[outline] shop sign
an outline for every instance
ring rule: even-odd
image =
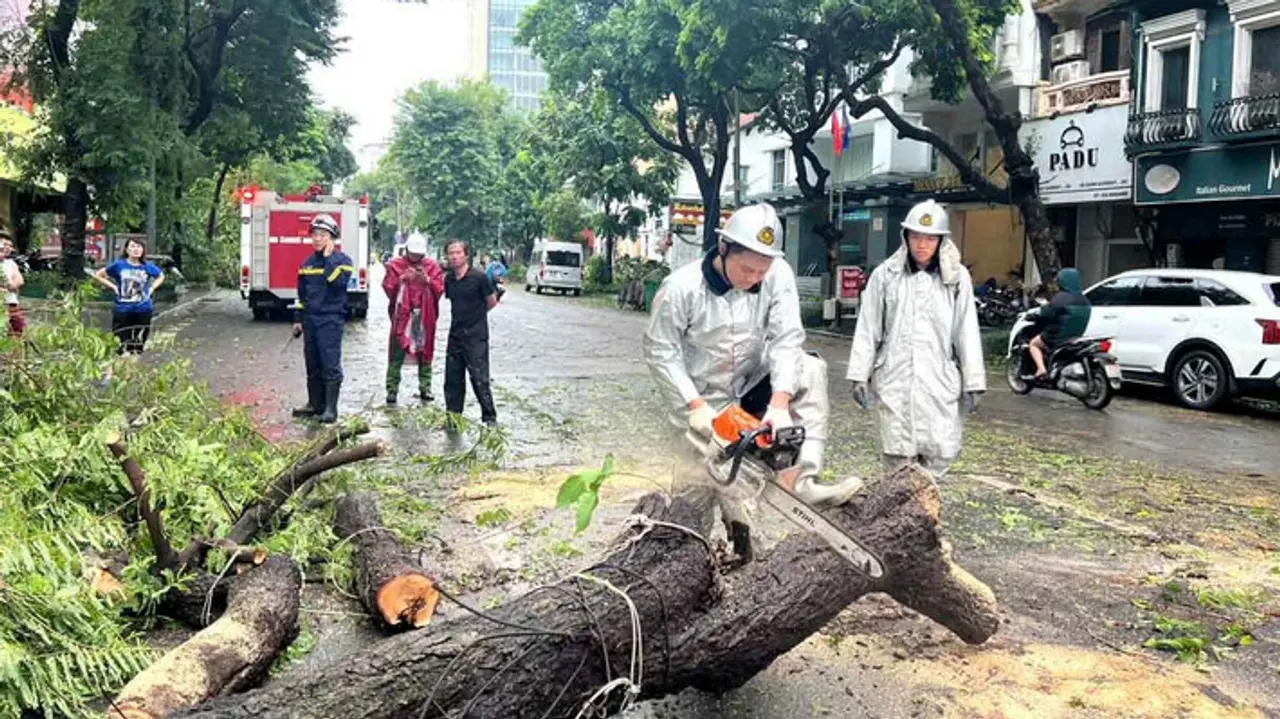
[[[839,300],[850,300],[857,299],[864,288],[868,278],[861,266],[837,266]]]
[[[1135,162],[1136,204],[1158,204],[1207,202],[1275,197],[1280,197],[1280,143],[1199,149],[1179,154],[1158,154],[1138,157]]]
[[[1124,136],[1127,119],[1127,107],[1115,106],[1096,110],[1091,113],[1073,113],[1056,118],[1048,118],[1025,122],[1020,132],[1020,140],[1031,153],[1040,177],[1040,196],[1046,205],[1077,204],[1129,200],[1132,194],[1132,168],[1118,139]]]

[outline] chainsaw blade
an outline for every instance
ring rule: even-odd
[[[884,567],[879,559],[836,525],[792,493],[772,481],[764,481],[761,498],[799,527],[816,534],[861,573],[874,579],[880,579],[884,574]]]

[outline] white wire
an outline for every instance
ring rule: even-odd
[[[624,548],[632,546],[636,544],[650,533],[654,527],[665,527],[683,532],[701,541],[709,553],[713,551],[712,546],[708,539],[692,529],[678,524],[654,519],[648,515],[638,514],[631,514],[624,521],[632,528],[641,528],[640,532],[628,538]]]
[[[627,695],[618,711],[626,711],[640,695],[643,675],[643,633],[639,613],[633,600],[623,591],[605,579],[587,573],[575,573],[573,577],[593,582],[615,593],[626,602],[631,620],[632,628],[631,661],[628,677],[620,677],[604,685],[586,701],[575,719],[584,719],[589,716],[596,700],[602,697],[607,698],[614,688],[621,686],[627,687]]]

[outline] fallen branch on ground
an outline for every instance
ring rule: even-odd
[[[157,510],[151,505],[151,497],[143,470],[136,460],[129,456],[122,437],[117,435],[109,438],[107,445],[113,456],[121,464],[121,468],[128,479],[137,503],[138,514],[146,525],[156,557],[156,566],[157,570],[177,568],[178,558],[165,532],[162,521]]]
[[[251,688],[262,680],[278,654],[297,637],[301,575],[289,558],[277,556],[241,576],[231,589],[226,610],[219,619],[168,653],[129,682],[112,702],[106,719],[158,719],[173,711],[219,696]]]
[[[375,496],[369,492],[343,495],[336,503],[334,528],[340,542],[352,542],[356,549],[354,562],[357,593],[364,606],[390,628],[420,628],[430,621],[440,596],[434,583],[388,529],[382,527]]]

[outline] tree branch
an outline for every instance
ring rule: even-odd
[[[121,465],[122,470],[128,479],[137,501],[138,513],[146,525],[156,556],[156,568],[160,570],[178,568],[178,559],[166,535],[161,518],[158,513],[151,504],[149,491],[144,472],[136,460],[128,456],[127,450],[121,437],[114,437],[107,445],[113,456]]]
[[[248,6],[236,2],[226,14],[216,20],[214,26],[215,31],[210,48],[209,62],[207,66],[200,66],[193,50],[188,52],[188,59],[192,64],[197,76],[197,103],[188,116],[185,126],[185,132],[189,136],[195,133],[211,115],[216,104],[218,79],[224,62],[226,49],[232,32],[235,26],[246,13]]]
[[[689,156],[686,152],[685,148],[672,141],[655,127],[647,115],[639,110],[632,100],[628,89],[619,87],[617,89],[621,106],[638,121],[649,136],[657,144],[665,150],[680,155],[688,160]]]
[[[1001,100],[991,89],[986,77],[986,72],[974,54],[969,40],[967,24],[958,14],[952,0],[930,0],[931,4],[940,17],[942,29],[947,36],[952,49],[958,56],[965,71],[971,89],[976,99],[983,108],[988,122],[992,125],[1003,142],[1005,132],[1012,132],[1015,136],[1020,124],[1020,118],[1013,117],[1007,113]]]
[[[898,132],[899,137],[929,144],[938,150],[956,169],[961,179],[984,197],[1003,204],[1008,202],[1008,190],[1001,188],[975,169],[968,159],[961,156],[957,150],[938,134],[928,129],[914,125],[898,114],[886,100],[878,96],[873,96],[849,105],[850,112],[855,118],[859,118],[873,110],[879,110]]]
[[[53,71],[55,82],[61,83],[65,71],[70,67],[69,44],[71,35],[77,18],[81,0],[60,0],[52,21],[47,27],[45,33],[51,57],[53,61]]]

